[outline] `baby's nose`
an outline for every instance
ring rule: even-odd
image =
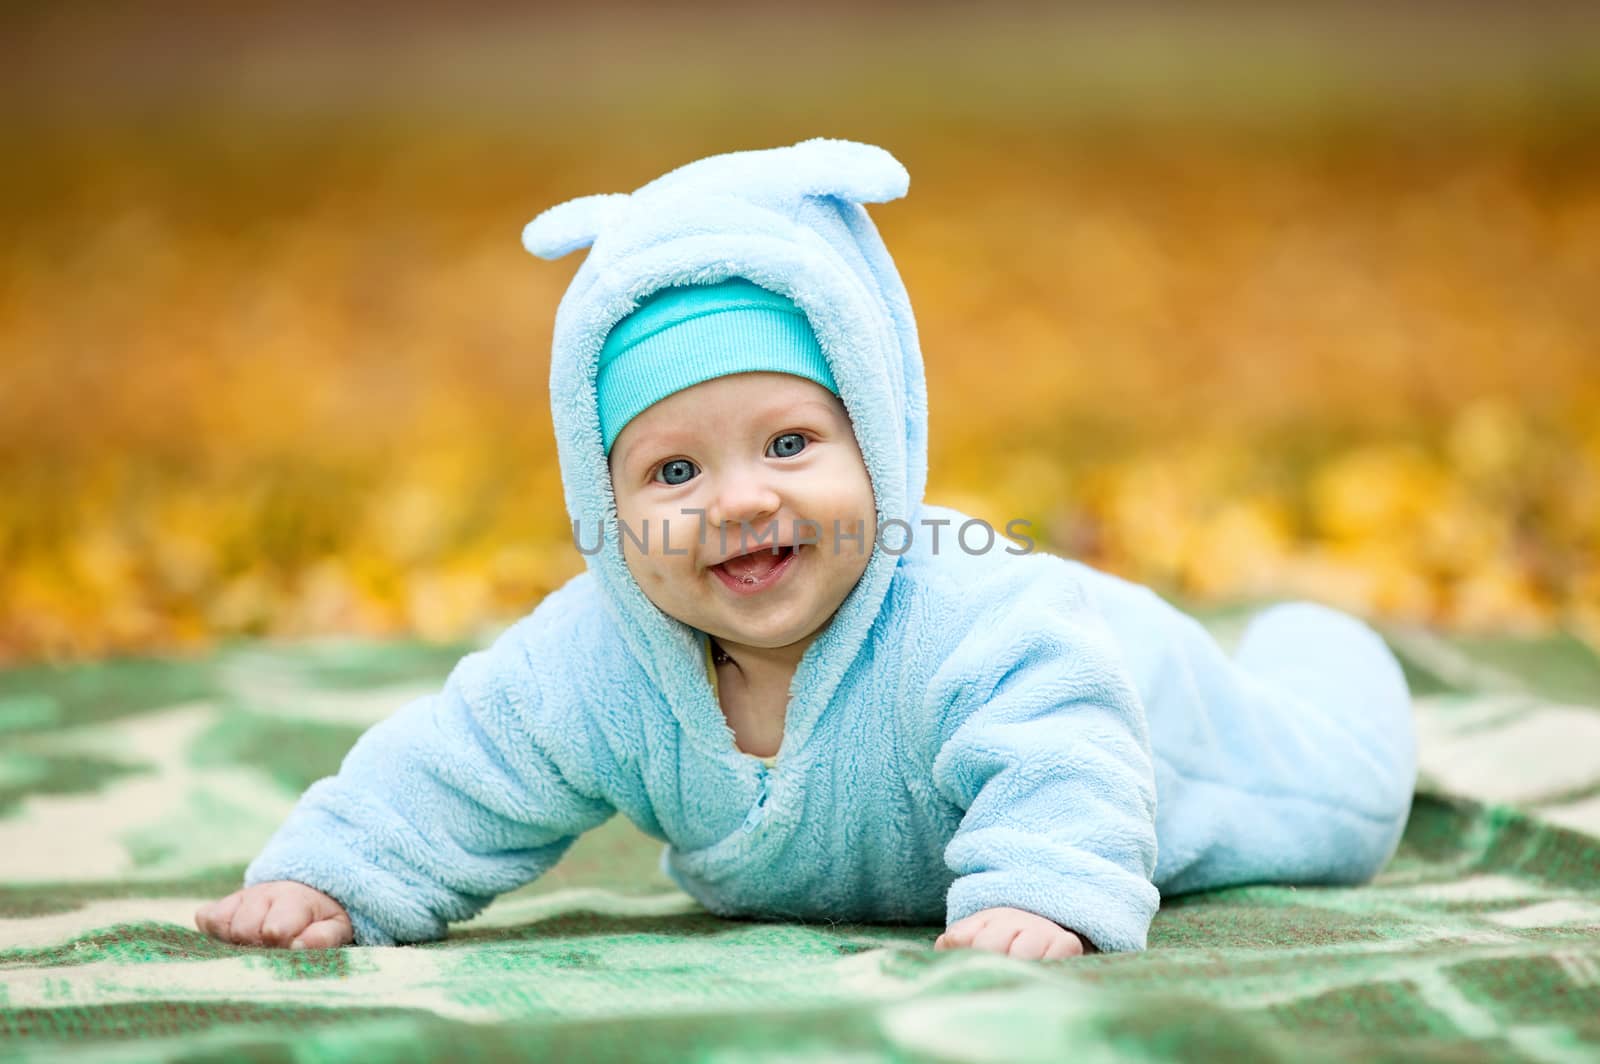
[[[737,474],[720,478],[708,517],[711,524],[723,527],[734,526],[730,533],[741,525],[749,526],[752,533],[757,534],[765,531],[758,523],[768,523],[782,505],[782,498],[766,478],[754,475]]]

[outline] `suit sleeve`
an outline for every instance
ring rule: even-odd
[[[604,822],[615,811],[599,793],[604,770],[594,759],[606,746],[588,734],[589,723],[577,703],[553,687],[543,655],[556,651],[550,625],[536,613],[503,634],[492,647],[466,656],[452,671],[440,692],[416,699],[365,732],[348,753],[337,775],[315,782],[245,873],[246,886],[280,879],[302,882],[337,899],[350,915],[358,945],[389,945],[443,938],[448,921],[465,919],[482,910],[497,895],[531,881],[553,866],[579,834]]]
[[[947,923],[991,907],[1014,907],[1041,915],[1084,936],[1103,952],[1144,950],[1149,925],[1159,906],[1159,893],[1151,881],[1156,861],[1154,774],[1143,705],[1106,625],[1088,608],[1072,577],[1052,573],[974,627],[945,668],[946,723],[934,766],[934,785],[965,813],[944,855],[956,877],[947,895]]]

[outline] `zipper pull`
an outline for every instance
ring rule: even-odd
[[[758,794],[755,805],[751,809],[742,826],[743,833],[751,833],[764,815],[764,806],[768,796],[767,773],[765,765],[758,765]]]

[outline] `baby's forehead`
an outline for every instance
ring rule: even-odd
[[[825,430],[831,425],[843,426],[853,433],[854,425],[842,400],[831,391],[807,379],[772,373],[749,373],[715,378],[681,389],[647,407],[619,435],[610,456],[612,464],[656,450],[783,429],[804,427],[808,423]]]
[[[646,408],[641,416],[666,415],[680,417],[685,410],[699,411],[711,406],[720,407],[719,414],[745,421],[769,421],[800,413],[824,413],[848,416],[845,406],[836,394],[808,379],[781,373],[752,372],[720,376],[686,387]]]
[[[843,405],[833,396],[819,389],[817,394],[789,394],[753,397],[746,401],[731,398],[727,404],[729,413],[742,420],[755,422],[780,420],[791,415],[806,413],[818,414],[831,413],[844,414]]]

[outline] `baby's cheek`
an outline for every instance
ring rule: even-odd
[[[876,535],[876,525],[874,521],[858,513],[849,513],[839,516],[836,525],[831,524],[827,531],[829,552],[836,555],[841,563],[847,567],[862,569],[868,564]]]
[[[668,614],[677,617],[676,609],[683,606],[688,598],[696,594],[695,583],[697,572],[687,559],[660,555],[656,544],[652,544],[652,553],[639,559],[632,568],[636,582],[651,601]]]
[[[640,587],[648,593],[654,588],[662,586],[662,579],[651,559],[640,554],[637,548],[624,542],[623,551],[625,564]]]

